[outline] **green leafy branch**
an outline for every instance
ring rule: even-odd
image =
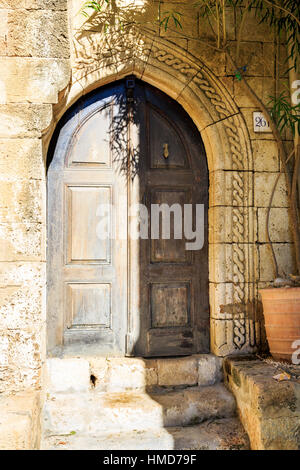
[[[291,58],[293,62],[293,68],[296,70],[298,66],[298,62],[300,53],[300,44],[299,40],[300,34],[300,2],[293,0],[250,0],[248,9],[254,9],[255,15],[258,19],[260,23],[266,23],[275,30],[275,33],[281,38],[285,35],[286,44],[290,47],[290,54],[287,60]]]
[[[300,133],[300,103],[295,105],[291,105],[289,95],[286,91],[282,91],[277,97],[271,96],[268,105],[270,108],[270,113],[272,118],[276,124],[279,131],[282,134],[285,129],[289,129],[292,133],[293,136],[295,136],[296,130]]]
[[[80,11],[82,15],[88,18],[89,16],[88,11],[87,13],[86,9],[91,9],[99,13],[103,11],[103,8],[104,6],[109,4],[110,2],[110,0],[96,0],[98,1],[92,0],[87,0],[83,5]]]
[[[183,15],[179,12],[174,10],[170,10],[170,11],[163,12],[163,16],[164,15],[161,21],[160,22],[160,26],[164,28],[165,31],[167,31],[170,20],[173,21],[174,24],[177,29],[178,26],[181,30],[182,28],[182,26],[181,19]]]

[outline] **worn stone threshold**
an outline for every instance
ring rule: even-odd
[[[106,392],[106,391],[115,392],[163,387],[168,388],[192,386],[203,386],[212,385],[223,380],[222,359],[212,354],[196,354],[191,356],[160,358],[114,357],[88,356],[78,356],[59,358],[48,358],[46,367],[47,373],[47,390],[51,393],[52,391],[61,392],[86,391],[92,387],[96,390]]]

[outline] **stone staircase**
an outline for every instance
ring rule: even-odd
[[[236,415],[236,405],[233,395],[223,386],[222,379],[221,360],[212,355],[195,355],[190,357],[149,359],[133,358],[52,358],[47,360],[47,391],[43,412],[43,428],[42,449],[135,450],[141,449],[150,450],[206,450],[229,449],[240,450],[249,448],[248,438]]]

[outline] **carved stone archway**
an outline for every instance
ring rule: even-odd
[[[210,179],[209,234],[209,268],[211,331],[211,351],[221,356],[239,352],[254,352],[261,341],[261,326],[256,316],[256,288],[253,210],[253,167],[251,147],[247,128],[243,117],[222,81],[215,76],[205,65],[186,51],[166,40],[138,35],[128,39],[128,44],[105,44],[99,40],[99,35],[95,33],[88,38],[74,39],[73,52],[72,82],[54,111],[56,122],[69,106],[82,96],[96,88],[131,74],[160,89],[180,103],[192,118],[200,132],[206,149]]]

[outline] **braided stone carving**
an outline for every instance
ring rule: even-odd
[[[238,130],[225,103],[222,99],[209,79],[208,75],[202,69],[198,71],[168,52],[164,51],[157,47],[153,46],[151,52],[154,58],[165,63],[185,75],[189,76],[194,75],[193,80],[211,102],[213,105],[220,119],[224,119],[224,124],[230,145],[232,161],[232,168],[234,171],[232,181],[232,205],[235,206],[232,213],[233,219],[233,265],[233,282],[234,290],[233,295],[234,301],[240,305],[245,304],[245,293],[242,287],[245,282],[244,272],[246,268],[245,263],[245,254],[242,245],[237,245],[244,241],[244,213],[243,209],[244,203],[244,181],[242,175],[238,171],[244,169],[242,152],[239,137]],[[243,347],[246,342],[245,313],[241,313],[239,319],[234,319],[233,324],[233,341],[235,346],[239,349]]]

